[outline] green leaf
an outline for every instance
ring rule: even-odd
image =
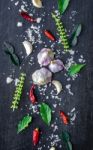
[[[21,65],[20,64],[20,62],[18,56],[14,54],[11,54],[10,59],[11,57],[12,62],[17,66]]]
[[[17,134],[18,133],[19,133],[24,130],[24,129],[28,127],[29,123],[31,123],[32,119],[32,117],[28,115],[24,117],[18,124]]]
[[[86,65],[84,64],[74,64],[68,69],[68,73],[72,76],[78,73],[79,71],[80,73],[80,70]]]
[[[58,6],[59,12],[63,14],[66,10],[69,4],[70,0],[58,0]]]
[[[66,149],[68,150],[72,150],[72,145],[70,141],[70,136],[68,132],[64,131],[62,133],[62,139],[66,146]]]
[[[64,131],[62,133],[62,138],[65,143],[66,143],[70,140],[70,136],[69,136],[68,132]]]
[[[6,49],[5,53],[6,52],[13,54],[14,52],[14,48],[10,43],[6,42],[4,42],[4,45]]]
[[[78,40],[78,38],[82,30],[82,25],[80,24],[76,26],[70,38],[69,42],[71,46],[71,47],[76,45]]]
[[[10,55],[11,61],[17,66],[21,65],[20,64],[20,61],[18,57],[15,53],[14,48],[10,43],[6,42],[4,42],[4,45],[6,49],[5,52],[6,54]]]
[[[66,144],[67,150],[72,150],[72,144],[69,140]]]
[[[50,125],[51,119],[51,110],[49,106],[47,104],[43,103],[42,103],[40,107],[40,114],[42,118],[43,121],[48,125]]]

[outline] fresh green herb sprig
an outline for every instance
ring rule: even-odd
[[[18,108],[18,107],[22,93],[23,88],[26,75],[27,74],[21,73],[20,78],[19,76],[19,81],[16,87],[15,93],[14,93],[11,109],[12,107],[13,111]]]
[[[69,43],[66,32],[65,33],[65,29],[62,22],[60,20],[59,16],[55,15],[57,14],[52,13],[52,17],[55,21],[57,28],[57,30],[61,39],[63,45],[66,52],[69,48],[70,48]]]

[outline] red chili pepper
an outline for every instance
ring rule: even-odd
[[[33,141],[34,147],[39,141],[39,137],[40,133],[38,128],[36,128],[33,132]]]
[[[68,117],[64,112],[60,111],[60,117],[63,121],[63,122],[66,126],[69,122],[69,118]]]
[[[30,100],[33,104],[36,102],[36,98],[34,93],[35,87],[33,84],[30,90],[29,96]]]
[[[33,18],[26,12],[23,11],[20,13],[22,17],[26,20],[30,22],[36,22],[36,19]]]
[[[55,37],[47,30],[45,30],[44,33],[50,40],[55,41]]]

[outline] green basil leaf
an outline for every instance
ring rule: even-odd
[[[20,64],[20,62],[18,56],[14,54],[11,54],[10,59],[11,57],[12,62],[17,66],[21,65]]]
[[[8,52],[12,54],[14,53],[14,48],[10,43],[6,42],[4,42],[4,45],[6,49],[6,52]]]
[[[68,132],[64,131],[62,133],[62,140],[66,143],[70,140],[70,136],[69,136]]]
[[[40,114],[42,118],[43,121],[48,125],[50,125],[51,119],[51,109],[47,104],[43,103],[42,103],[40,107]]]
[[[86,65],[84,64],[74,64],[68,69],[68,73],[72,76],[78,73],[79,71],[80,73],[80,70]]]
[[[21,65],[20,64],[20,61],[18,57],[15,53],[14,48],[10,43],[6,42],[4,42],[4,45],[6,49],[5,52],[6,54],[10,55],[11,61],[17,66]]]
[[[77,24],[76,31],[76,36],[79,36],[82,30],[82,25],[80,23],[78,26]]]
[[[82,25],[80,24],[76,26],[70,38],[69,43],[71,46],[71,47],[76,45],[78,40],[78,38],[82,30]]]
[[[66,10],[69,4],[70,0],[58,0],[58,6],[59,12],[63,14]]]
[[[17,133],[19,133],[24,130],[24,129],[28,127],[29,123],[31,123],[32,119],[32,117],[28,115],[24,117],[18,124]]]
[[[72,144],[69,140],[66,144],[67,150],[72,150]]]

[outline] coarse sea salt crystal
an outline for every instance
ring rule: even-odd
[[[23,11],[27,12],[26,8],[25,10],[25,5],[21,5],[21,9],[20,7],[19,12]]]
[[[17,22],[17,27],[22,27],[23,23],[22,25],[22,22]]]
[[[75,51],[74,50],[70,50],[69,53],[72,55],[74,55]]]
[[[67,88],[70,95],[74,95],[71,91],[71,84],[67,84],[69,85],[66,85],[66,90]]]
[[[15,2],[15,6],[16,6],[20,3],[19,2],[20,1]]]
[[[76,119],[77,113],[75,107],[67,114],[70,116],[70,123],[73,125]]]
[[[15,82],[15,86],[17,86],[17,85],[19,81],[20,80],[16,78],[14,81]]]
[[[29,110],[32,110],[33,112],[34,113],[39,114],[38,108],[39,110],[39,105],[34,105],[30,104]]]
[[[41,18],[37,18],[37,23],[40,23],[41,22]]]
[[[14,80],[10,77],[7,77],[6,79],[6,83],[9,84]]]

